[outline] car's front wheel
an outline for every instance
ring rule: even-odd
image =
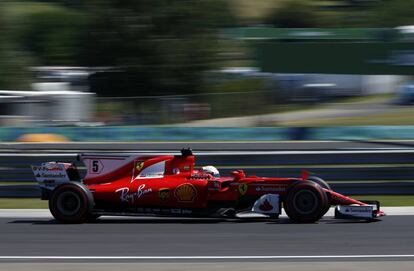
[[[90,215],[93,203],[89,190],[80,184],[74,183],[67,183],[69,184],[64,184],[56,188],[53,192],[49,201],[49,208],[54,218],[60,222],[65,223],[82,223],[87,221]]]
[[[294,221],[298,223],[312,223],[317,221],[324,215],[324,211],[327,209],[328,203],[328,199],[326,194],[319,185],[311,182],[299,182],[289,189],[286,198],[284,202],[284,208],[289,218]]]
[[[326,181],[321,178],[315,176],[311,176],[307,179],[317,184],[323,188],[330,190],[332,190],[330,186]],[[323,216],[328,212],[331,206],[329,205],[331,204],[327,204],[326,208],[323,211]]]
[[[308,177],[308,180],[312,181],[312,182],[316,183],[322,187],[323,188],[330,190],[332,190],[329,184],[324,180],[323,179],[316,176],[312,176]]]

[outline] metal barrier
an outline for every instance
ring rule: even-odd
[[[414,194],[414,149],[404,150],[348,150],[316,151],[312,150],[300,151],[218,151],[210,152],[206,151],[197,153],[197,166],[216,165],[223,176],[236,169],[243,169],[249,175],[281,177],[300,176],[303,169],[328,181],[336,191],[346,194]],[[0,197],[37,197],[39,192],[30,168],[30,164],[39,164],[46,161],[58,161],[75,162],[77,153],[52,153],[44,154],[24,152],[19,154],[11,153],[0,154]],[[83,165],[79,164],[80,170],[84,170]]]

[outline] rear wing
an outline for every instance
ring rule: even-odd
[[[76,166],[72,163],[50,162],[46,162],[39,165],[32,165],[31,168],[35,177],[36,181],[38,182],[40,187],[48,190],[52,190],[59,185],[63,183],[67,183],[71,181],[80,181],[80,177]]]

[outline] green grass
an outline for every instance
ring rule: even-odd
[[[234,14],[241,20],[248,21],[260,21],[271,13],[274,9],[279,7],[286,0],[262,0],[258,1],[244,0],[229,0],[232,9]]]
[[[380,202],[381,206],[414,206],[414,195],[371,195],[367,196],[361,195],[351,195],[352,198],[363,200],[377,200]]]
[[[37,185],[37,182],[32,181],[34,182],[26,181],[28,182],[12,181],[1,181],[0,184],[0,186],[17,185]]]
[[[35,198],[26,198],[22,199],[10,198],[0,198],[0,209],[44,209],[48,208],[48,201],[43,201],[39,199]],[[414,206],[414,195],[392,196],[394,195],[380,195],[370,196],[358,195],[350,196],[357,199],[366,200],[379,200],[382,206]]]
[[[24,23],[23,19],[29,15],[36,13],[51,12],[58,12],[64,10],[70,10],[59,4],[51,3],[38,2],[26,1],[8,1],[10,2],[0,3],[0,8],[3,8],[4,10],[5,19],[10,22],[20,23]]]
[[[406,107],[408,108],[402,108],[388,112],[376,114],[370,114],[365,116],[355,117],[345,117],[331,118],[309,119],[298,121],[289,121],[281,124],[287,126],[303,126],[310,127],[333,126],[339,126],[337,125],[346,126],[371,125],[414,125],[414,108]]]
[[[48,201],[43,201],[38,198],[0,198],[0,209],[43,209],[48,208]]]

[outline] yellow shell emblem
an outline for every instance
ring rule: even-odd
[[[248,189],[248,185],[245,183],[241,183],[238,188],[239,191],[241,195],[245,195]]]
[[[194,185],[187,183],[185,184],[183,184],[177,187],[174,192],[174,195],[179,202],[193,202],[195,199],[197,195],[197,191]]]

